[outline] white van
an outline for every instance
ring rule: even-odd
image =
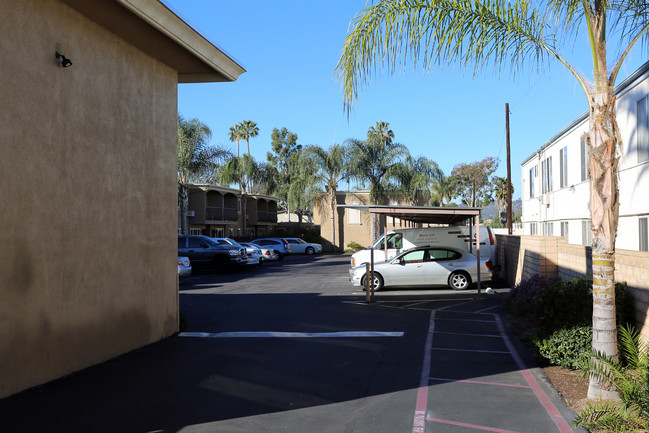
[[[465,251],[470,251],[469,242],[470,230],[473,236],[472,253],[476,256],[476,239],[475,226],[453,226],[448,227],[411,228],[394,230],[387,233],[388,245],[386,258],[383,241],[384,235],[378,238],[372,246],[374,250],[374,263],[385,262],[405,250],[418,246],[443,246],[456,248]],[[490,259],[496,267],[496,239],[490,226],[480,225],[480,253],[481,259]],[[358,251],[351,256],[351,268],[370,262],[371,252],[369,246],[367,249]]]

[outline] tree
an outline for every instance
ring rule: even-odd
[[[237,144],[237,157],[241,156],[240,155],[240,145],[239,147],[240,142],[243,138],[244,133],[242,129],[241,124],[237,124],[229,128],[229,140],[232,142],[236,142]]]
[[[393,170],[393,176],[397,183],[397,190],[400,196],[408,202],[412,206],[418,205],[423,199],[428,200],[428,195],[432,186],[443,176],[443,174],[436,162],[422,156],[415,158],[408,155],[402,163],[396,165]]]
[[[273,193],[277,195],[284,203],[290,216],[290,191],[291,181],[298,176],[300,153],[302,149],[302,145],[297,144],[298,136],[294,133],[287,130],[284,126],[281,130],[274,128],[271,135],[271,141],[272,153],[267,151],[267,160],[275,169],[277,174],[276,183],[276,187]]]
[[[493,193],[495,196],[495,200],[499,213],[504,213],[507,211],[508,203],[508,185],[507,178],[501,177],[494,177],[493,184]],[[512,196],[514,192],[514,188],[512,184],[511,189]],[[512,214],[513,216],[513,209]],[[500,214],[499,219],[500,221]]]
[[[199,179],[208,172],[216,169],[218,161],[231,155],[227,150],[217,147],[212,147],[208,145],[211,135],[209,127],[202,123],[198,119],[186,120],[179,114],[178,121],[178,145],[177,149],[178,157],[178,180],[179,202],[181,214],[181,230],[183,234],[188,234],[188,223],[187,216],[189,183]]]
[[[456,187],[453,180],[450,176],[444,176],[442,172],[441,175],[435,182],[432,186],[432,191],[431,204],[434,202],[441,206],[449,205],[451,201],[457,196]]]
[[[350,176],[362,182],[367,181],[370,185],[370,203],[375,204],[381,204],[388,199],[389,181],[393,173],[393,169],[402,159],[408,155],[408,151],[404,145],[392,142],[393,133],[387,128],[389,124],[385,122],[377,122],[377,126],[381,126],[383,132],[378,133],[377,128],[369,128],[366,141],[350,139],[346,142],[350,149],[350,161],[349,170]],[[376,224],[374,224],[372,232],[372,239],[376,239]]]
[[[336,194],[339,182],[346,178],[349,164],[349,151],[344,145],[334,144],[326,150],[318,146],[309,146],[304,149],[305,153],[305,157],[311,159],[314,168],[313,175],[323,184],[329,206],[331,230],[331,241],[334,249],[336,249],[335,232]]]
[[[526,67],[537,68],[554,60],[567,69],[584,91],[589,108],[589,129],[585,137],[588,148],[593,269],[593,349],[617,359],[617,339],[614,284],[615,248],[619,214],[618,166],[621,142],[616,116],[614,86],[622,65],[632,48],[640,39],[648,43],[649,5],[645,0],[550,0],[537,9],[524,0],[404,0],[398,1],[380,0],[362,11],[355,19],[346,38],[337,69],[343,83],[345,106],[349,108],[358,96],[359,88],[366,85],[379,64],[387,66],[390,72],[411,60],[427,69],[436,64],[455,62],[480,69],[490,65],[515,71]],[[580,68],[570,63],[562,52],[561,47],[572,47],[578,36],[585,36],[590,46],[593,74],[590,80],[578,72]],[[617,393],[591,376],[588,398],[617,398]],[[607,61],[608,35],[618,36],[620,49],[610,66]]]
[[[242,138],[246,140],[247,148],[248,155],[250,155],[250,151],[249,142],[250,138],[256,137],[259,133],[259,129],[256,124],[257,123],[250,120],[246,120],[241,123],[240,124],[242,134]]]
[[[491,157],[484,158],[484,160],[468,164],[464,163],[454,166],[451,175],[452,180],[458,194],[465,206],[474,207],[482,205],[488,205],[491,200],[492,179],[490,178],[498,166],[498,161]]]
[[[247,236],[247,195],[251,190],[256,181],[263,179],[262,167],[256,162],[252,156],[248,154],[239,157],[233,157],[224,165],[219,170],[217,175],[220,184],[229,184],[236,183],[240,191],[240,207],[242,214],[242,232],[243,236]]]

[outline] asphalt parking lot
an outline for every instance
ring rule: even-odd
[[[348,280],[349,256],[296,256],[232,274],[196,273],[180,282],[180,309],[188,322],[185,332],[56,381],[0,401],[0,430],[13,432],[373,432],[568,432],[573,415],[510,335],[501,321],[499,295],[478,297],[475,289],[460,293],[443,289],[407,291],[401,290],[378,293],[373,304],[366,304],[363,292],[355,292]]]

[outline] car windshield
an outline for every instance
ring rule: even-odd
[[[206,238],[201,238],[201,240],[211,246],[217,246],[219,245],[218,242],[215,241],[209,238],[205,237]]]

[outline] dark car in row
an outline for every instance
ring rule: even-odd
[[[239,265],[243,264],[247,260],[245,247],[217,243],[209,237],[200,235],[178,235],[178,256],[188,257],[192,265],[196,267],[210,267],[217,271],[228,271]]]

